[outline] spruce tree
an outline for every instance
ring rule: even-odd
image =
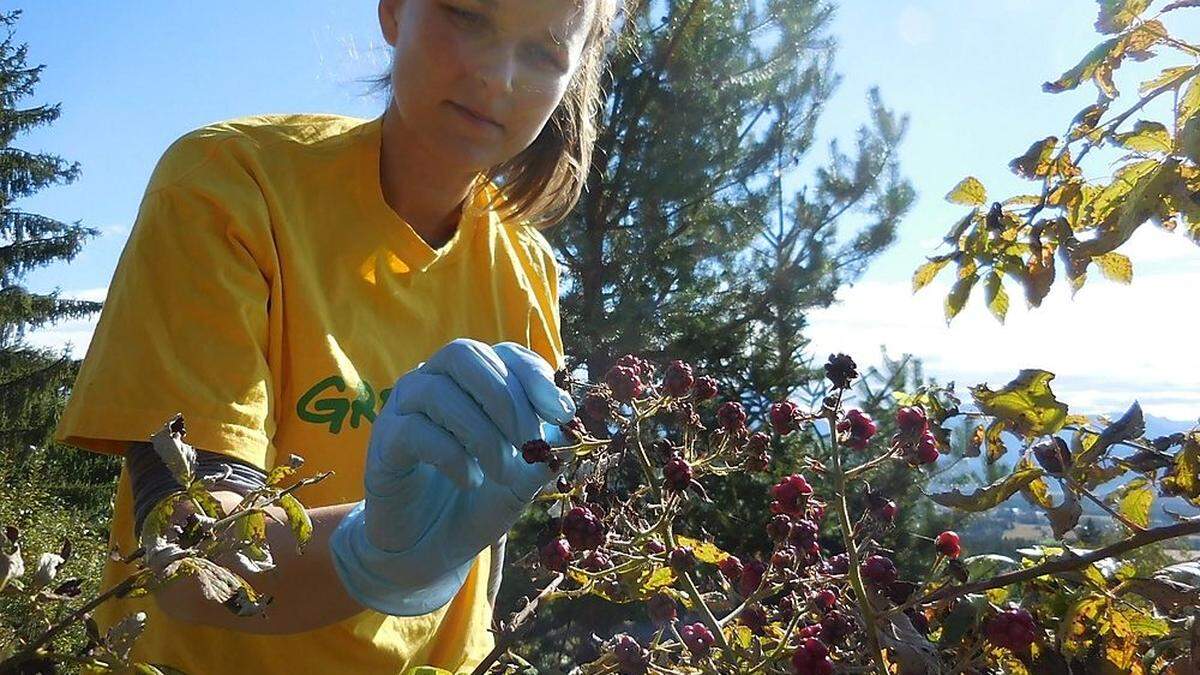
[[[13,28],[21,12],[16,10],[0,15],[0,21],[7,33],[0,45],[0,450],[7,463],[20,463],[50,444],[52,432],[79,367],[69,354],[30,346],[25,339],[27,330],[65,319],[87,317],[99,311],[102,303],[60,298],[58,290],[47,294],[33,293],[19,283],[31,269],[73,259],[86,239],[99,233],[78,223],[69,224],[22,209],[16,202],[49,186],[72,183],[79,175],[79,166],[54,155],[18,148],[13,143],[22,132],[54,122],[60,115],[59,104],[21,107],[21,101],[32,95],[44,66],[27,66],[27,45],[13,43]]]

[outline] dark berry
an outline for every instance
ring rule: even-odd
[[[756,634],[762,635],[769,620],[765,611],[759,604],[753,604],[743,609],[738,615],[738,621],[750,628],[750,630]]]
[[[681,457],[676,455],[667,462],[664,467],[664,480],[668,489],[678,491],[682,491],[688,488],[693,478],[693,471],[689,463]]]
[[[733,432],[744,428],[747,417],[746,413],[741,403],[734,401],[729,401],[719,406],[717,413],[717,417],[720,424],[726,431]]]
[[[609,387],[617,400],[625,403],[629,403],[639,396],[642,390],[642,382],[636,371],[629,367],[621,365],[615,365],[606,373],[605,382]]]
[[[985,629],[987,637],[992,644],[1020,652],[1027,650],[1037,638],[1037,628],[1032,616],[1028,611],[1019,608],[1004,611],[991,618],[988,622]]]
[[[562,538],[551,540],[540,549],[540,559],[543,566],[550,570],[562,572],[566,570],[567,566],[571,559],[572,555],[571,547],[568,541]]]
[[[718,569],[725,578],[731,582],[738,580],[741,576],[744,566],[739,558],[732,555],[722,559],[718,563]]]
[[[715,397],[717,393],[717,384],[715,379],[710,376],[703,376],[695,379],[691,389],[693,397],[697,400],[706,400]]]
[[[751,595],[760,585],[767,567],[765,563],[755,558],[753,558],[744,563],[738,582],[738,590],[742,595],[747,597]]]
[[[778,434],[782,436],[797,430],[799,426],[800,417],[798,408],[795,403],[786,400],[778,402],[772,404],[769,413],[769,419],[773,429]]]
[[[602,422],[608,419],[612,413],[612,403],[610,398],[595,392],[591,392],[586,395],[583,402],[583,407],[585,412],[591,419]]]
[[[960,538],[958,534],[952,531],[944,531],[935,538],[935,549],[942,555],[952,559],[958,558],[961,553],[961,549]]]
[[[828,612],[836,606],[837,602],[837,595],[831,590],[826,589],[818,591],[813,597],[812,602],[814,607],[823,614]]]
[[[848,447],[861,450],[866,448],[869,440],[877,431],[876,425],[872,419],[860,410],[854,409],[848,412],[845,418],[840,421],[837,426],[838,431],[847,435],[845,442]]]
[[[835,355],[831,354],[828,361],[824,366],[827,378],[830,380],[835,388],[847,388],[852,380],[858,377],[855,363],[852,358],[847,355],[839,353]]]
[[[598,549],[588,552],[580,562],[580,567],[591,572],[599,572],[612,567],[610,556]]]
[[[749,455],[746,461],[746,465],[749,470],[758,472],[765,471],[770,465],[772,456],[766,452]]]
[[[780,542],[786,540],[790,533],[792,525],[792,520],[790,516],[781,513],[773,516],[766,526],[766,531],[770,539],[775,542]]]
[[[896,424],[902,434],[912,437],[917,437],[925,430],[927,423],[926,415],[921,407],[903,407],[898,410],[896,414]]]
[[[847,553],[841,553],[830,558],[828,562],[831,574],[847,574],[849,571],[849,558]]]
[[[886,587],[898,579],[898,571],[893,561],[888,557],[876,555],[871,555],[860,566],[860,574],[865,579],[880,587]]]
[[[562,530],[573,549],[583,550],[597,548],[604,543],[607,528],[591,509],[581,506],[576,506],[571,508],[563,520]]]
[[[669,395],[677,398],[686,396],[695,381],[691,366],[680,360],[672,360],[668,365],[664,376],[663,389]]]
[[[839,610],[833,609],[826,613],[820,622],[821,634],[822,638],[827,642],[831,644],[838,643],[853,632],[854,624],[850,618]]]
[[[812,521],[805,519],[802,519],[793,521],[789,536],[789,541],[799,546],[803,546],[814,541],[819,532],[819,527]]]
[[[642,673],[646,672],[649,660],[649,656],[645,649],[632,637],[627,634],[621,634],[615,637],[613,651],[622,673]]]
[[[792,653],[791,661],[794,675],[831,675],[834,671],[833,661],[829,658],[829,651],[825,644],[813,637],[803,638],[802,644]]]
[[[813,490],[803,475],[793,474],[784,478],[771,488],[771,494],[778,503],[781,512],[799,517],[803,516],[805,502]]]
[[[548,462],[552,456],[552,449],[548,442],[543,439],[534,439],[524,443],[521,449],[524,460],[530,464]]]
[[[681,546],[673,549],[670,553],[668,558],[670,567],[676,572],[681,574],[690,571],[695,567],[697,560],[692,547],[686,546]]]
[[[770,444],[770,436],[762,432],[753,432],[747,441],[745,449],[747,453],[754,454],[758,454],[766,452],[769,448]]]
[[[790,546],[784,546],[775,551],[772,556],[771,563],[774,568],[779,569],[791,569],[794,565],[798,556],[796,549]]]
[[[677,616],[677,608],[674,599],[667,593],[660,591],[650,598],[647,602],[647,612],[653,622],[657,625],[665,625],[675,620]]]
[[[715,639],[709,628],[702,623],[699,622],[683,626],[680,630],[680,634],[685,644],[692,653],[697,656],[703,656],[707,654],[710,649],[715,643]]]
[[[898,508],[895,502],[891,500],[885,500],[873,512],[880,521],[888,523],[893,523],[898,512]]]

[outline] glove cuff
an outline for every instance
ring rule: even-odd
[[[416,551],[390,553],[379,549],[370,543],[366,535],[364,516],[365,502],[359,502],[343,519],[330,538],[331,557],[337,574],[348,594],[361,604],[381,613],[399,616],[416,616],[430,613],[447,604],[462,587],[474,561],[471,559],[460,565],[444,569],[444,561],[435,556]],[[398,574],[411,573],[421,570],[420,581],[397,579]]]

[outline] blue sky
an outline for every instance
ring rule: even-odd
[[[811,315],[815,353],[846,351],[863,364],[877,363],[881,344],[892,357],[908,351],[925,359],[927,373],[943,382],[1003,384],[1025,366],[1056,371],[1055,391],[1078,412],[1116,412],[1138,397],[1148,413],[1194,421],[1200,413],[1200,353],[1192,347],[1200,321],[1194,313],[1163,322],[1167,312],[1177,312],[1200,277],[1200,248],[1149,226],[1141,230],[1127,247],[1135,268],[1135,284],[1126,288],[1095,276],[1072,300],[1066,287],[1055,288],[1040,310],[1026,311],[1017,288],[1007,325],[999,326],[974,299],[949,328],[940,305],[948,282],[940,280],[914,297],[909,288],[910,275],[963,210],[942,200],[948,189],[969,173],[982,179],[993,195],[1010,196],[1024,187],[1006,168],[1035,139],[1061,132],[1076,111],[1094,100],[1091,88],[1056,96],[1042,93],[1039,85],[1075,64],[1100,38],[1093,30],[1094,0],[854,0],[841,3],[831,31],[840,43],[836,68],[845,78],[822,118],[814,161],[825,158],[827,141],[836,137],[851,149],[854,130],[865,117],[867,89],[878,84],[888,105],[910,116],[910,131],[900,153],[902,168],[919,193],[917,205],[901,226],[899,242],[878,258],[861,281],[844,289],[838,305]],[[36,292],[60,288],[65,295],[102,300],[155,161],[174,139],[196,126],[240,115],[300,111],[375,117],[384,105],[359,82],[386,67],[386,45],[379,34],[374,2],[299,0],[280,2],[127,3],[97,0],[85,3],[40,0],[7,4],[24,10],[16,38],[30,45],[30,63],[46,63],[35,101],[63,103],[59,122],[18,139],[19,147],[56,153],[81,163],[82,177],[72,185],[48,189],[19,203],[19,207],[103,230],[74,261],[34,271],[24,281]],[[77,357],[85,352],[95,321],[67,321],[28,335],[35,345],[73,344]],[[1200,36],[1200,10],[1177,12],[1168,26],[1179,35]],[[790,189],[805,180],[804,165],[785,180]],[[1117,81],[1134,90],[1140,69]],[[1108,173],[1102,161],[1087,171],[1097,179]],[[1155,66],[1187,63],[1174,55]]]

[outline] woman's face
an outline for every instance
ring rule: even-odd
[[[484,171],[513,157],[533,143],[562,98],[577,67],[590,22],[595,0],[380,0],[379,13],[384,37],[393,48],[392,85],[395,110],[414,141],[426,146],[426,155],[451,164],[465,173]],[[468,109],[490,120],[486,121],[472,116]]]

